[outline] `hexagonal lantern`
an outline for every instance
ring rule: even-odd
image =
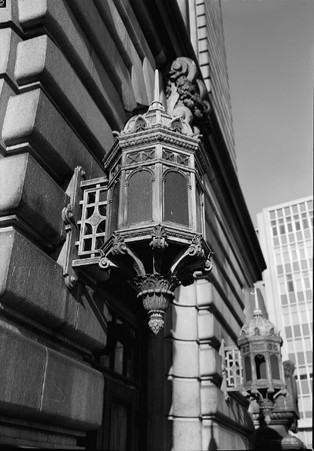
[[[286,394],[284,372],[281,353],[282,339],[280,335],[275,329],[274,325],[267,319],[263,317],[261,310],[257,307],[254,311],[252,320],[243,326],[238,340],[238,344],[241,354],[243,370],[243,394],[257,400],[266,424],[271,423],[271,416],[275,399],[281,394]]]
[[[149,326],[156,334],[163,325],[164,313],[174,297],[174,290],[179,284],[186,285],[194,282],[193,272],[198,271],[209,272],[212,268],[211,257],[212,251],[204,239],[203,187],[201,176],[207,169],[207,157],[201,144],[200,135],[194,133],[190,125],[181,117],[168,114],[159,100],[159,75],[156,70],[154,100],[145,114],[132,117],[120,133],[115,133],[116,141],[104,159],[105,174],[101,178],[86,180],[83,168],[77,166],[67,190],[71,202],[62,212],[67,235],[59,260],[63,265],[64,281],[70,289],[74,289],[81,271],[93,282],[107,281],[112,268],[120,272],[137,292],[149,316]],[[189,83],[198,114],[203,111],[202,122],[206,121],[207,109],[202,107],[204,88],[201,80],[196,79],[196,65],[191,59],[180,57],[179,68],[193,75]],[[173,83],[171,103],[176,114],[186,117],[188,108],[181,101]],[[189,118],[194,117],[191,111]]]
[[[108,184],[107,236],[111,236],[101,248],[100,268],[106,269],[115,266],[125,273],[130,282],[135,289],[150,317],[149,325],[156,334],[163,325],[163,315],[174,296],[174,290],[181,282],[184,286],[193,282],[193,272],[197,270],[210,271],[212,267],[210,259],[211,251],[202,236],[204,228],[203,209],[203,188],[199,173],[200,163],[196,154],[200,144],[200,136],[194,134],[189,124],[179,117],[174,117],[166,113],[159,99],[158,71],[155,80],[155,99],[145,114],[132,117],[127,123],[121,133],[116,133],[116,141],[103,162],[109,177]]]

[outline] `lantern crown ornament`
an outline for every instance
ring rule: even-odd
[[[174,297],[174,291],[179,284],[186,285],[194,282],[193,272],[198,271],[209,272],[212,268],[211,258],[212,252],[204,237],[203,186],[201,175],[204,171],[200,155],[201,135],[194,133],[192,127],[183,117],[168,114],[160,100],[159,72],[155,71],[154,98],[146,113],[131,117],[121,132],[115,132],[115,142],[103,161],[108,178],[108,204],[106,236],[109,237],[100,248],[99,265],[104,271],[120,271],[136,291],[138,296],[149,316],[149,326],[154,333],[158,333],[164,323],[164,314]]]
[[[281,353],[282,339],[272,322],[265,318],[259,308],[258,304],[256,304],[252,319],[242,327],[238,340],[238,344],[241,354],[243,369],[243,394],[253,400],[257,401],[263,421],[267,424],[271,423],[271,418],[276,399],[280,395],[285,395],[286,393],[284,372]]]

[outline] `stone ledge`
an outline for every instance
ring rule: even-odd
[[[97,157],[101,159],[105,156],[104,149],[109,149],[113,143],[113,138],[111,130],[107,122],[101,112],[72,68],[59,49],[47,35],[43,35],[19,43],[17,49],[17,55],[14,75],[19,86],[40,81],[69,121],[88,144]]]
[[[101,425],[103,391],[104,383],[102,374],[95,370],[81,363],[48,348],[24,336],[15,329],[2,322],[0,326],[1,334],[0,348],[1,360],[7,362],[0,374],[0,415],[11,415],[27,419],[31,418],[37,421],[48,421],[54,424],[84,430],[95,429]]]
[[[33,0],[19,0],[19,21],[24,30],[30,31],[34,28],[42,27],[43,31],[47,31],[59,45],[66,57],[73,67],[97,104],[113,129],[119,130],[123,127],[125,120],[125,114],[119,94],[108,74],[106,69],[97,56],[96,52],[91,51],[90,45],[84,38],[80,32],[75,18],[70,13],[63,0],[44,2],[36,2]]]
[[[8,102],[2,133],[2,138],[5,144],[8,153],[24,152],[28,151],[38,159],[42,165],[53,177],[61,183],[70,178],[76,166],[82,166],[86,173],[86,178],[95,178],[103,176],[103,171],[99,162],[93,158],[84,144],[78,137],[41,89],[34,89],[34,90],[11,97]],[[54,123],[54,127],[50,126]]]
[[[5,79],[1,78],[0,81],[0,154],[4,155],[5,153],[5,145],[4,140],[3,140],[1,131],[3,127],[4,120],[8,102],[10,98],[10,97],[14,95],[14,92],[8,83]]]
[[[26,322],[28,318],[35,322],[41,323],[52,331],[57,331],[59,335],[64,335],[81,345],[92,350],[103,349],[106,343],[106,333],[96,316],[91,306],[90,296],[83,292],[76,293],[77,300],[74,293],[70,292],[64,283],[63,270],[58,264],[14,229],[10,228],[0,229],[0,301],[4,310],[8,306],[12,315],[15,311],[24,317]]]
[[[22,154],[0,160],[0,216],[16,213],[21,220],[26,222],[32,229],[42,235],[43,240],[47,242],[51,245],[59,243],[65,239],[65,232],[61,214],[62,210],[69,202],[69,198],[64,192],[48,175],[29,154]]]

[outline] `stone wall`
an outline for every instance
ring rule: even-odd
[[[130,115],[147,109],[153,94],[153,72],[157,65],[164,73],[177,56],[196,58],[175,1],[111,0],[8,0],[0,12],[0,330],[0,363],[3,370],[0,374],[0,443],[28,446],[76,448],[88,431],[97,429],[101,425],[104,384],[102,374],[91,366],[92,356],[105,348],[107,339],[106,311],[92,289],[81,281],[73,291],[64,284],[63,269],[65,233],[61,210],[69,203],[69,183],[76,167],[81,165],[88,179],[103,176],[101,161],[113,142],[112,130],[120,130]],[[214,269],[209,279],[199,278],[193,286],[178,290],[176,301],[168,317],[165,339],[150,346],[163,353],[167,363],[156,375],[151,364],[152,386],[162,390],[163,402],[159,401],[160,393],[149,394],[158,407],[152,404],[152,437],[158,437],[160,418],[168,419],[160,442],[170,449],[206,449],[236,442],[238,447],[247,446],[252,428],[243,399],[231,397],[227,403],[222,390],[222,356],[220,350],[222,339],[229,345],[233,345],[244,320],[244,290],[253,285],[264,266],[258,245],[251,236],[255,233],[241,196],[231,157],[233,149],[227,137],[222,145],[216,137],[229,135],[229,105],[220,106],[222,85],[218,85],[214,93],[219,122],[214,133],[205,141],[209,162],[208,174],[204,174],[206,238],[215,252]],[[225,70],[224,52],[216,49],[212,65],[218,73]],[[211,2],[205,13],[209,24],[212,20],[221,27],[221,19]],[[216,28],[207,30],[218,47],[222,46],[221,36]],[[107,288],[110,301],[115,303],[115,294]]]
[[[0,443],[47,447],[60,446],[74,448],[82,435],[101,425],[104,383],[102,374],[87,364],[88,357],[106,346],[105,315],[102,322],[95,314],[94,290],[82,284],[70,292],[64,283],[62,254],[65,238],[62,210],[69,202],[67,188],[76,166],[83,166],[87,178],[96,178],[103,175],[101,160],[113,142],[112,130],[120,130],[134,109],[148,105],[153,92],[152,85],[155,58],[129,2],[123,1],[47,0],[7,0],[6,7],[0,10],[0,291],[0,325],[1,331],[0,358],[2,370],[0,376]]]

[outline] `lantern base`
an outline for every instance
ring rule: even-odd
[[[179,281],[174,277],[166,277],[159,274],[151,274],[144,277],[137,277],[133,282],[138,292],[137,298],[142,300],[143,306],[148,313],[149,319],[148,324],[151,329],[156,335],[164,325],[164,315],[170,304],[174,298],[174,289],[179,285]]]

